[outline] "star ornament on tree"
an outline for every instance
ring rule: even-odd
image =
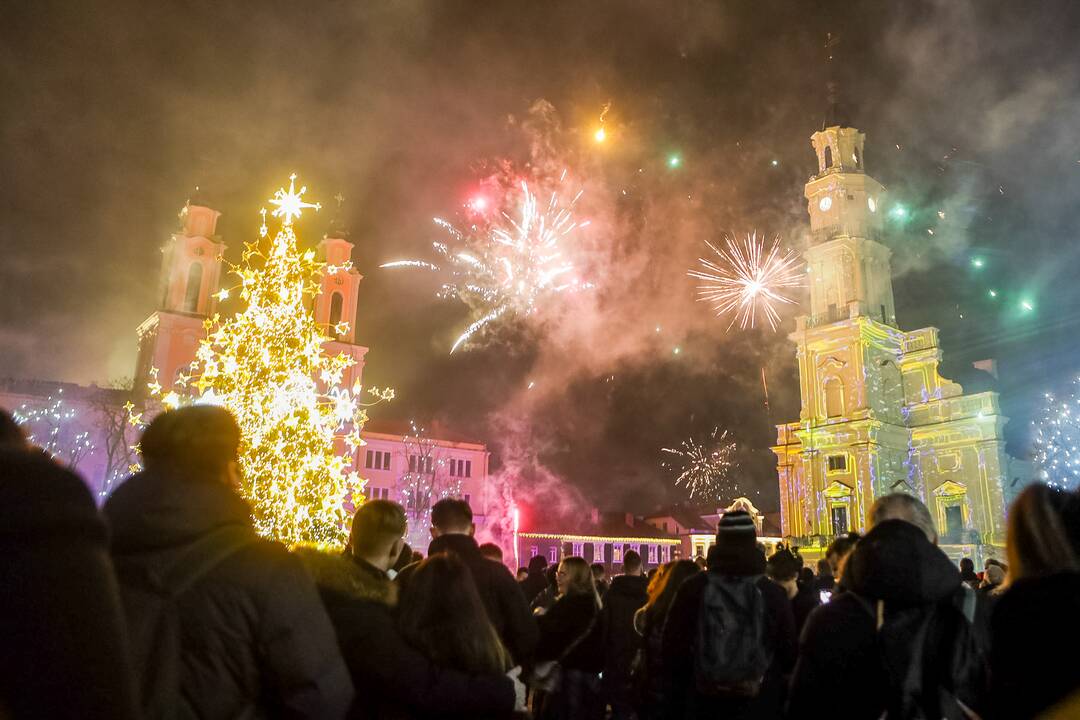
[[[309,203],[302,200],[302,195],[308,190],[304,185],[297,191],[294,185],[297,176],[294,172],[290,177],[290,186],[287,191],[283,188],[278,189],[269,201],[275,208],[271,214],[275,217],[281,217],[283,225],[291,225],[293,220],[300,217],[304,208],[313,208],[317,211],[322,208],[320,203]]]

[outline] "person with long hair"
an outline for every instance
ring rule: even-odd
[[[604,661],[601,629],[598,622],[601,606],[590,565],[581,557],[569,557],[562,560],[555,572],[558,594],[550,609],[538,617],[541,638],[536,653],[537,666],[552,668],[548,675],[554,684],[536,693],[535,709],[538,720],[592,720],[602,718],[604,710],[600,692],[600,676]]]
[[[405,640],[435,663],[473,675],[503,675],[511,668],[509,655],[488,618],[468,568],[456,555],[439,553],[421,562],[414,571],[400,601],[398,612],[398,626]]]
[[[647,591],[648,599],[646,605],[637,611],[634,618],[634,627],[644,640],[634,668],[634,680],[638,701],[638,712],[641,720],[660,719],[665,717],[664,705],[665,687],[662,663],[662,632],[669,609],[679,588],[684,581],[700,571],[696,563],[690,560],[670,561],[661,566],[649,584]]]
[[[1080,496],[1037,483],[1025,489],[1010,507],[1006,543],[1008,570],[1004,589],[991,614],[991,706],[993,718],[1026,718],[1039,715],[1080,691],[1080,678],[1073,664],[1063,660],[1056,653],[1032,651],[1032,643],[1042,639],[1050,640],[1057,648],[1074,648],[1080,645]]]

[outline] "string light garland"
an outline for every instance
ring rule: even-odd
[[[431,525],[431,510],[433,505],[441,499],[462,497],[462,482],[459,478],[447,475],[447,461],[440,451],[438,441],[429,437],[423,427],[417,425],[415,421],[410,421],[411,433],[401,437],[408,460],[407,470],[398,480],[398,495],[406,513],[408,524],[407,541],[414,547],[422,547],[428,539]]]
[[[78,466],[80,461],[95,450],[96,446],[88,431],[80,431],[77,426],[78,412],[71,406],[66,404],[60,387],[55,395],[50,395],[43,406],[35,407],[24,404],[12,414],[17,424],[26,428],[27,440],[40,448],[56,460],[74,469]]]

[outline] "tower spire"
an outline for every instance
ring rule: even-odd
[[[840,38],[831,32],[827,32],[825,45],[826,87],[827,110],[822,129],[835,126],[846,127],[850,126],[850,119],[846,110],[841,103],[839,84],[836,70],[837,66],[836,57]]]

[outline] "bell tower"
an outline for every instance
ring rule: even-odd
[[[223,253],[226,247],[216,233],[216,225],[221,213],[198,201],[189,201],[179,214],[180,227],[163,246],[157,309],[138,327],[138,356],[135,375],[135,389],[143,393],[151,379],[151,369],[157,368],[157,381],[165,391],[172,389],[179,371],[188,369],[195,356],[200,340],[205,336],[204,321],[216,311]]]
[[[920,497],[934,515],[942,546],[958,554],[974,555],[976,546],[1000,545],[1004,539],[1003,473],[1007,466],[1002,429],[1008,418],[1001,415],[996,392],[965,395],[961,386],[938,374],[942,354],[936,327],[904,332],[896,323],[889,250],[883,243],[883,187],[865,172],[864,137],[840,112],[835,82],[831,82],[829,119],[810,137],[818,169],[804,187],[811,227],[805,252],[810,290],[809,314],[796,318],[796,329],[789,337],[795,344],[801,395],[800,419],[777,426],[777,444],[771,448],[777,458],[783,535],[796,538],[805,552],[823,551],[832,537],[869,528],[869,511],[876,497],[902,491]],[[827,49],[837,44],[830,35]]]
[[[355,342],[357,334],[356,321],[359,284],[363,277],[352,265],[352,252],[355,246],[347,239],[349,235],[342,218],[342,206],[344,199],[340,193],[334,197],[337,202],[337,212],[316,251],[316,258],[328,266],[321,280],[321,292],[314,300],[313,309],[315,320],[331,339],[324,347],[329,355],[336,355],[344,351],[354,358],[355,364],[348,369],[342,383],[346,387],[350,387],[356,382],[361,380],[365,356],[368,349]]]

